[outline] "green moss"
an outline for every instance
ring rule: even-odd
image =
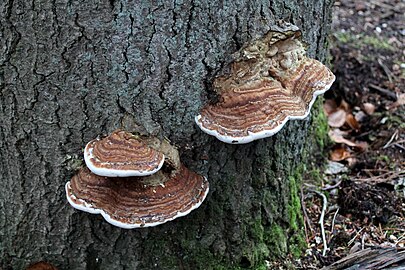
[[[301,206],[300,201],[298,194],[297,184],[294,177],[291,176],[289,179],[290,191],[290,201],[288,205],[288,212],[290,224],[290,228],[293,230],[298,230],[298,219],[300,215]]]
[[[257,267],[263,263],[265,258],[268,258],[270,255],[270,251],[266,243],[262,242],[261,242],[245,249],[243,253],[243,257],[246,265],[245,264],[246,268],[244,269],[257,269]]]
[[[252,229],[252,234],[253,238],[259,240],[261,242],[263,242],[264,238],[264,231],[265,231],[264,227],[261,222],[261,219],[256,219],[256,221],[252,224],[251,231]]]
[[[388,43],[386,39],[368,35],[362,34],[357,34],[355,35],[349,32],[340,32],[336,34],[335,35],[337,41],[341,43],[350,45],[356,48],[363,48],[367,46],[370,46],[376,49],[388,50],[393,51],[394,47]]]
[[[394,47],[387,42],[387,40],[371,36],[366,36],[368,35],[364,36],[363,37],[363,44],[372,46],[373,47],[377,49],[392,50],[394,50]]]
[[[283,228],[277,224],[274,224],[269,230],[265,232],[264,237],[264,239],[268,246],[271,246],[272,251],[271,256],[274,257],[278,257],[287,253],[287,237]]]
[[[295,257],[299,257],[307,245],[305,240],[305,236],[303,230],[304,221],[302,216],[301,205],[301,200],[300,200],[298,187],[301,185],[302,179],[301,175],[303,171],[301,167],[296,171],[295,176],[290,176],[289,180],[290,190],[290,201],[288,205],[288,212],[290,225],[289,236],[289,252]]]
[[[312,110],[313,114],[312,123],[312,129],[310,133],[315,140],[315,142],[317,145],[319,149],[324,149],[330,142],[329,135],[328,137],[329,128],[327,118],[323,110],[323,98],[319,98],[317,102],[314,105]]]

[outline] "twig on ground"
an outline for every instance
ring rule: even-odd
[[[405,232],[405,228],[399,228],[389,227],[385,227],[386,230],[398,231]]]
[[[329,190],[337,188],[342,182],[342,180],[339,181],[339,182],[332,186],[330,186],[322,188],[322,190],[326,191]]]
[[[324,225],[324,218],[327,207],[327,199],[325,195],[323,193],[316,190],[311,190],[323,198],[323,205],[321,215],[319,221],[319,225],[320,223],[322,237],[323,245],[323,251],[322,255],[325,256],[326,256],[327,248],[328,250],[326,239]]]
[[[397,99],[397,95],[393,92],[389,90],[383,88],[373,84],[369,84],[369,87],[380,92],[393,99],[396,101]]]
[[[365,241],[366,233],[362,235],[361,244],[361,249],[363,250],[365,246]]]
[[[328,242],[330,242],[334,231],[335,221],[337,215],[339,211],[339,209],[338,207],[333,217],[331,227],[331,232]]]
[[[398,138],[399,130],[398,132],[398,128],[393,134],[389,140],[383,147],[383,149],[384,149],[388,148],[393,141],[395,141],[393,140]]]
[[[369,169],[365,168],[364,170],[363,168],[363,171],[374,172],[390,172],[390,170],[384,169],[374,168],[376,169]]]
[[[399,10],[394,6],[396,5],[391,5],[384,3],[383,3],[380,1],[374,0],[370,0],[370,4],[371,3],[378,6],[386,9],[396,11],[394,12],[399,12]]]
[[[400,144],[405,142],[405,140],[400,140],[398,141],[397,141],[393,143],[388,146],[389,147],[395,146],[403,150],[405,150],[405,147]]]
[[[405,150],[405,147],[397,143],[394,143],[393,145],[403,150]]]
[[[348,242],[348,246],[349,246],[353,243],[363,230],[364,228],[364,227],[360,229],[352,239]]]
[[[368,182],[375,183],[379,183],[388,182],[395,179],[405,175],[405,171],[398,171],[400,172],[394,171],[390,171],[380,175],[374,176],[372,176],[368,178],[357,178],[352,180],[355,181]]]
[[[377,61],[378,63],[383,69],[388,78],[390,83],[394,82],[393,81],[393,75],[389,68],[384,64],[380,58],[379,57]]]

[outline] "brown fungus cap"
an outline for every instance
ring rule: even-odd
[[[107,222],[119,227],[129,229],[143,227],[155,226],[185,215],[199,207],[205,198],[209,189],[209,185],[206,178],[195,173],[180,165],[179,169],[171,172],[166,172],[160,171],[153,175],[149,176],[141,177],[119,178],[109,178],[96,175],[86,168],[82,168],[66,185],[66,192],[69,203],[75,208],[87,212],[100,214],[105,218]]]
[[[49,263],[44,261],[40,261],[29,265],[26,269],[27,270],[57,270],[57,268],[53,266],[53,265]]]
[[[302,119],[307,116],[317,96],[328,90],[336,78],[329,69],[320,62],[306,56],[305,46],[301,41],[301,32],[293,24],[282,27],[275,27],[263,37],[242,48],[235,56],[235,60],[231,63],[230,71],[214,80],[214,87],[219,96],[219,101],[215,104],[206,105],[196,118],[196,122],[203,131],[216,137],[220,140],[229,143],[247,143],[254,140],[271,136],[278,132],[289,119]]]
[[[150,175],[157,172],[163,165],[165,158],[164,154],[156,150],[148,145],[148,141],[140,136],[134,135],[128,132],[120,130],[116,130],[110,135],[102,139],[97,139],[93,140],[86,145],[84,153],[84,157],[87,167],[94,173],[98,175],[110,177],[118,177],[141,176]]]

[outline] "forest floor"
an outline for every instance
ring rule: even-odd
[[[381,269],[401,265],[405,268],[405,64],[405,2],[401,0],[376,0],[364,1],[342,0],[334,3],[331,48],[331,64],[336,80],[332,89],[325,94],[324,111],[328,121],[330,142],[324,150],[327,165],[322,169],[310,172],[307,176],[302,191],[302,204],[308,247],[305,255],[298,260],[292,260],[293,269],[345,269],[356,263],[361,265],[360,269],[369,269],[371,260],[376,264],[371,269]],[[395,254],[369,256],[372,250],[384,250],[379,248],[387,248]],[[270,269],[278,269],[275,265]]]

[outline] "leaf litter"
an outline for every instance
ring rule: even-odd
[[[324,149],[328,160],[325,168],[315,182],[310,172],[301,193],[306,235],[308,246],[305,256],[293,261],[295,269],[347,269],[356,265],[362,269],[405,269],[405,89],[405,33],[403,29],[404,24],[405,2],[398,0],[383,0],[361,1],[340,0],[335,2],[333,16],[333,41],[331,50],[333,70],[337,78],[332,90],[325,94],[324,111],[328,121],[331,144]]]

